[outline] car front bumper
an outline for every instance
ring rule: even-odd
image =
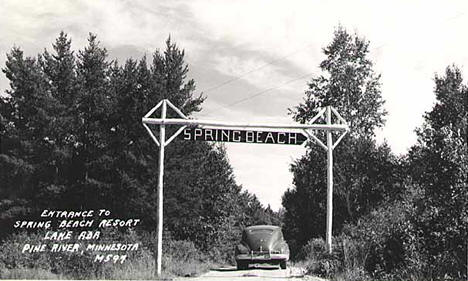
[[[239,254],[235,256],[236,261],[246,261],[265,262],[277,261],[288,260],[290,255],[284,254],[262,253],[261,253],[251,253],[247,254]]]

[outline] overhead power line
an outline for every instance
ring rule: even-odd
[[[311,42],[303,47],[285,55],[277,58],[266,63],[258,67],[245,72],[240,75],[227,80],[216,85],[205,89],[200,92],[206,93],[209,92],[241,79],[242,78],[249,74],[260,70],[270,65],[272,65],[289,57],[308,48],[313,44]]]
[[[287,54],[283,56],[273,60],[261,66],[250,70],[240,75],[225,81],[219,84],[204,90],[205,93],[219,88],[223,86],[233,82],[239,80],[249,74],[260,70],[279,61],[283,60],[288,57],[297,53],[309,47],[314,43],[310,43],[304,47]],[[287,81],[277,86],[265,89],[258,92],[252,94],[247,97],[227,105],[218,107],[216,109],[224,108],[228,108],[235,105],[242,103],[276,89],[284,85],[288,84],[306,77],[313,74],[313,72],[301,76]],[[443,23],[454,20],[465,15],[465,12],[461,12],[440,22]],[[372,49],[377,50],[383,47],[392,43],[388,42],[386,42]]]
[[[253,93],[247,97],[236,101],[232,103],[225,105],[220,106],[214,109],[207,112],[205,113],[207,114],[222,108],[228,108],[235,105],[245,102],[249,100],[265,94],[271,91],[279,88],[283,86],[294,82],[305,78],[313,74],[313,72],[311,72],[300,76],[284,82],[278,85]]]

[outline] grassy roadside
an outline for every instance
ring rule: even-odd
[[[99,252],[64,252],[54,253],[50,252],[28,253],[22,253],[22,247],[26,242],[35,245],[42,241],[43,235],[39,233],[19,233],[11,236],[0,245],[0,279],[60,279],[105,279],[109,280],[122,279],[154,279],[155,260],[152,249],[154,243],[132,233],[122,234],[108,234],[110,241],[121,241],[122,243],[131,241],[140,243],[139,250],[132,252],[102,252],[103,255],[114,254],[129,255],[123,263],[103,262],[95,262],[95,255]],[[166,240],[163,246],[162,273],[163,279],[170,279],[174,277],[187,277],[198,276],[210,270],[213,266],[212,260],[219,260],[202,253],[191,241],[182,241]]]
[[[63,280],[72,279],[104,279],[109,280],[126,279],[149,280],[154,279],[154,260],[152,256],[151,257],[143,258],[127,262],[121,265],[110,265],[98,273],[87,276],[82,276],[54,273],[49,269],[24,267],[20,267],[9,269],[4,268],[0,269],[0,279],[28,279],[32,280],[43,279]],[[171,279],[177,277],[192,277],[199,276],[209,271],[212,267],[212,262],[203,262],[199,260],[178,260],[174,258],[165,256],[163,260],[163,271],[161,279]]]

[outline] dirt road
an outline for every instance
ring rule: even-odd
[[[201,280],[218,281],[227,281],[234,280],[232,281],[243,280],[256,281],[260,280],[264,281],[269,280],[299,280],[322,281],[327,281],[327,280],[315,277],[308,276],[304,276],[304,272],[303,269],[295,267],[289,267],[283,271],[276,266],[261,266],[251,267],[247,270],[238,270],[234,267],[230,267],[215,269],[199,277],[193,278],[181,278],[175,280],[197,281]]]

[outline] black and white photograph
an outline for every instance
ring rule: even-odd
[[[468,280],[468,2],[463,0],[443,1],[290,0],[1,0],[0,13],[0,280],[155,280],[220,281],[240,280],[385,281]]]

